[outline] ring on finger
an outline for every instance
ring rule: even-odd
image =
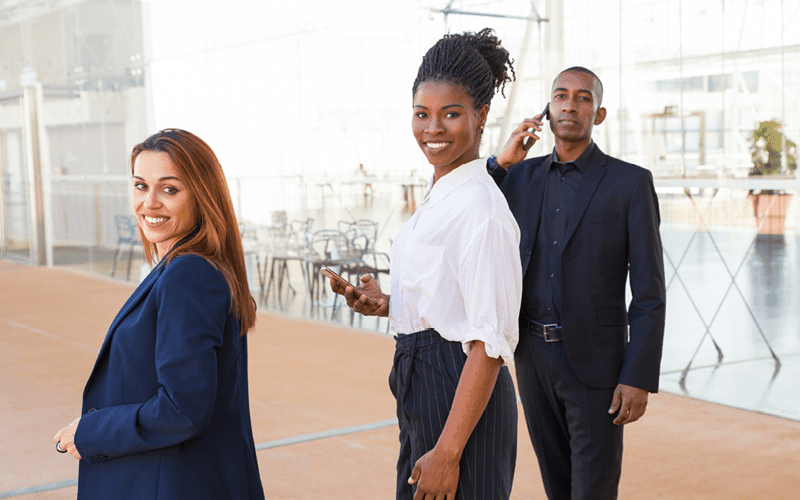
[[[67,450],[60,447],[60,442],[59,440],[56,444],[56,450],[60,453],[67,453]]]

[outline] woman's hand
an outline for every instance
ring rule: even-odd
[[[377,281],[369,273],[361,276],[362,287],[357,288],[362,292],[359,298],[356,294],[356,288],[352,286],[345,287],[336,282],[332,277],[330,281],[331,290],[336,293],[344,296],[348,306],[356,312],[366,316],[379,316],[384,317],[388,316],[388,310],[389,296],[383,294]],[[366,296],[376,300],[376,304],[373,305],[366,302]]]
[[[409,484],[418,483],[414,500],[421,500],[427,498],[433,498],[445,500],[455,499],[458,486],[460,467],[460,456],[447,456],[435,447],[416,462],[411,476],[408,480]]]
[[[67,451],[70,454],[76,459],[80,460],[81,456],[76,447],[74,441],[74,437],[81,417],[79,417],[67,426],[61,429],[54,437],[54,442],[59,443],[60,448]]]
[[[505,145],[501,154],[497,156],[497,161],[500,166],[507,169],[511,166],[524,160],[528,151],[540,138],[534,131],[540,131],[543,124],[541,113],[535,117],[526,119],[515,129]]]

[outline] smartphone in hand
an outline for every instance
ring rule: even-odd
[[[329,268],[322,268],[320,272],[327,277],[332,279],[344,287],[351,286],[354,288],[354,293],[356,298],[360,298],[363,294],[366,298],[366,303],[370,305],[377,305],[377,303],[374,299],[370,297],[365,295],[360,289],[346,280]]]
[[[549,120],[549,101],[545,106],[543,110],[540,115],[539,120],[543,122],[545,119]],[[523,149],[526,151],[533,145],[535,141],[531,138],[526,138],[523,143]],[[533,129],[528,129],[534,132],[536,131]]]

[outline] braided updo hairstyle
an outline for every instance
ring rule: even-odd
[[[501,46],[501,42],[490,28],[485,28],[478,33],[468,32],[460,34],[447,34],[428,50],[423,59],[412,88],[412,98],[415,94],[420,84],[431,81],[460,85],[473,100],[475,109],[479,109],[484,105],[489,105],[495,93],[499,90],[503,93],[505,83],[513,81],[515,77],[513,62],[507,50]]]

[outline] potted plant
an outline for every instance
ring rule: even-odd
[[[769,175],[776,176],[794,177],[794,172],[797,167],[797,147],[795,143],[784,137],[781,124],[772,120],[759,122],[758,126],[753,130],[751,138],[752,144],[750,150],[753,167],[748,174],[752,177]],[[785,226],[785,218],[791,196],[783,190],[750,190],[749,194],[753,207],[759,234],[783,234]],[[785,146],[786,150],[787,169],[783,172],[782,157]]]

